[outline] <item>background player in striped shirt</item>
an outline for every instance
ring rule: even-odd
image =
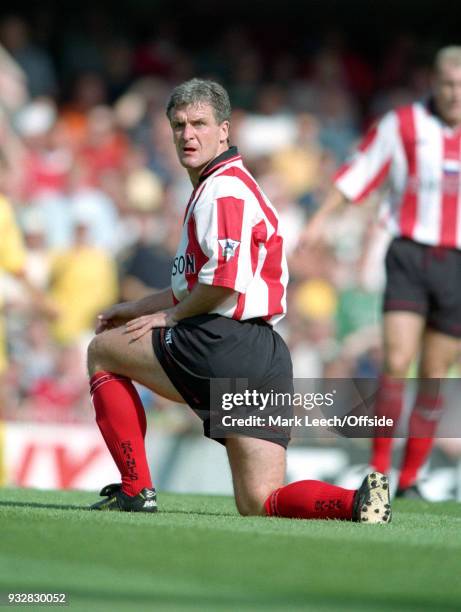
[[[349,162],[343,165],[335,176],[334,185],[304,231],[301,243],[304,247],[314,246],[321,237],[327,217],[345,202],[360,202],[387,181],[389,188],[390,212],[387,216],[389,229],[394,237],[386,257],[387,282],[384,298],[384,369],[375,408],[378,414],[385,414],[397,421],[402,409],[405,378],[412,362],[420,355],[419,368],[420,385],[410,419],[409,430],[397,491],[398,496],[420,496],[416,484],[418,471],[429,455],[442,407],[439,379],[444,377],[459,355],[459,340],[461,334],[461,48],[453,46],[440,49],[435,59],[432,96],[426,102],[418,102],[389,112],[367,133]],[[376,437],[373,441],[371,463],[378,471],[388,472],[391,464],[392,437]]]
[[[304,480],[283,487],[289,431],[274,432],[255,427],[226,438],[225,430],[213,431],[209,411],[220,407],[211,405],[210,379],[248,379],[251,388],[261,392],[292,392],[292,366],[288,348],[272,327],[286,312],[287,265],[276,212],[244,165],[236,148],[229,146],[230,103],[226,92],[218,83],[193,79],[177,87],[172,93],[167,109],[179,160],[186,169],[194,188],[185,212],[182,235],[173,266],[171,288],[138,301],[116,305],[101,315],[97,334],[89,346],[89,370],[97,423],[121,474],[122,484],[108,485],[100,493],[105,499],[93,505],[93,509],[156,512],[157,506],[144,446],[146,420],[142,404],[130,378],[138,381],[166,398],[187,403],[203,421],[204,433],[225,445],[232,473],[236,503],[241,515],[263,514],[301,518],[331,518],[382,523],[390,521],[387,478],[374,472],[366,478],[359,490],[348,490],[318,481]],[[282,407],[282,414],[290,415],[290,407]]]

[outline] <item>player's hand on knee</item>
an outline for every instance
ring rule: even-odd
[[[137,340],[154,328],[165,327],[171,327],[175,326],[177,322],[173,315],[171,308],[167,310],[158,312],[154,314],[146,315],[133,319],[125,323],[124,333],[130,334],[130,342],[133,342]]]
[[[135,316],[133,311],[132,302],[122,302],[124,303],[115,304],[98,315],[95,333],[98,334],[106,330],[121,326]]]

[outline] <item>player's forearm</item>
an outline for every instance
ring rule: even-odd
[[[163,290],[147,296],[135,302],[132,302],[133,318],[141,316],[155,313],[159,311],[166,310],[173,307],[174,304],[172,294],[171,288],[169,287]]]
[[[347,198],[344,195],[337,187],[333,185],[330,189],[327,194],[316,213],[315,212],[314,217],[319,218],[326,218],[339,209],[346,203],[348,202]]]
[[[209,313],[213,310],[233,294],[235,290],[225,287],[205,285],[197,283],[189,295],[173,308],[172,315],[177,322],[185,318],[207,313]]]
[[[347,200],[343,194],[333,185],[318,210],[313,215],[309,220],[300,237],[299,243],[301,248],[314,247],[323,239],[324,229],[330,215],[339,209]]]

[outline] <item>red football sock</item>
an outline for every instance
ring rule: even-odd
[[[356,491],[347,489],[316,480],[305,480],[292,483],[273,491],[267,499],[264,505],[267,516],[276,516],[290,518],[313,519],[334,519],[351,520],[352,516],[354,499]]]
[[[403,380],[392,378],[384,373],[380,379],[380,384],[375,405],[375,416],[380,417],[384,416],[393,420],[395,429],[400,417],[403,405],[403,397],[405,384]],[[375,435],[372,441],[372,453],[370,463],[374,470],[384,473],[388,472],[391,466],[391,456],[393,441],[392,435],[393,431],[389,428],[386,428],[386,437]]]
[[[144,440],[146,429],[146,419],[145,412],[138,394],[130,379],[107,372],[101,371],[94,374],[90,381],[90,389],[96,414],[96,421],[108,448],[121,474],[122,482],[122,492],[132,496],[136,495],[144,488],[152,488],[152,483],[145,449]]]
[[[425,462],[429,455],[433,445],[434,437],[442,411],[443,403],[442,397],[436,392],[432,394],[428,393],[420,392],[417,397],[414,408],[409,421],[409,437],[405,449],[398,486],[403,489],[412,486],[417,479],[418,471]]]

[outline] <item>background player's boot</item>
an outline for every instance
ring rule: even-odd
[[[389,484],[387,476],[379,472],[372,472],[366,476],[355,496],[352,520],[357,522],[380,523],[390,523],[392,516],[389,493]]]
[[[90,510],[114,511],[137,512],[142,512],[153,513],[157,512],[157,508],[156,493],[155,489],[145,488],[140,491],[136,496],[127,496],[121,489],[121,483],[107,485],[101,490],[100,494],[104,499],[90,506]]]
[[[408,499],[419,500],[426,500],[416,484],[410,486],[405,488],[398,488],[395,494],[396,498]]]

